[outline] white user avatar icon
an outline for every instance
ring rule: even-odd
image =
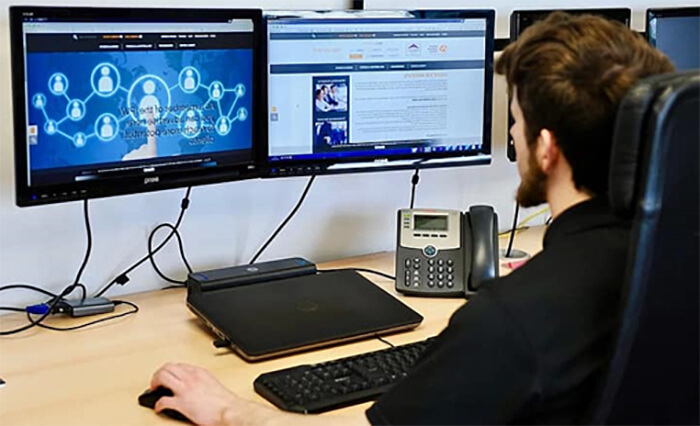
[[[215,83],[212,92],[212,97],[215,99],[219,99],[221,96],[221,91],[218,83]]]
[[[44,99],[43,95],[39,94],[40,95],[36,95],[35,100],[35,106],[40,109],[44,106]]]
[[[184,81],[184,89],[187,90],[193,90],[195,87],[195,81],[194,76],[193,78],[194,73],[192,69],[188,69],[185,73],[186,77]]]
[[[48,134],[53,134],[56,132],[56,128],[54,123],[53,121],[49,121],[47,125],[47,126],[46,130]]]
[[[104,117],[102,121],[103,121],[102,125],[100,129],[100,134],[102,138],[107,139],[113,137],[114,133],[114,128],[111,122],[111,118],[109,116],[105,117]]]
[[[185,133],[191,134],[192,135],[197,133],[198,126],[196,121],[195,118],[195,111],[191,110],[187,112],[187,116],[185,124]]]
[[[142,121],[147,118],[146,112],[153,111],[153,118],[155,119],[159,118],[159,113],[160,105],[157,97],[154,95],[156,87],[155,83],[151,79],[145,81],[143,85],[143,90],[146,96],[144,96],[139,105],[139,117]]]
[[[219,133],[221,134],[225,134],[227,133],[229,129],[228,124],[228,120],[224,119],[222,119],[219,126]]]
[[[237,119],[241,121],[245,121],[246,120],[248,116],[248,112],[246,108],[241,107],[241,108],[238,109],[237,114]]]
[[[85,138],[83,134],[82,133],[78,133],[75,137],[75,146],[78,147],[83,147],[85,144]]]
[[[80,118],[81,114],[81,111],[79,103],[76,101],[74,101],[72,105],[71,113],[71,117],[74,119],[76,119]]]
[[[98,88],[99,92],[104,93],[111,93],[114,89],[114,85],[113,80],[110,76],[110,70],[108,66],[103,66],[100,71],[102,76],[100,78],[98,82]]]
[[[54,92],[61,94],[65,89],[65,86],[63,82],[63,79],[61,75],[57,75],[54,80],[53,87]]]
[[[243,84],[239,84],[234,88],[235,92],[238,97],[241,97],[245,95],[245,87]]]

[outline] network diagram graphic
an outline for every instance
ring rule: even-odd
[[[85,99],[71,98],[68,94],[70,82],[66,75],[58,71],[49,77],[48,88],[54,99],[66,99],[65,116],[58,120],[50,118],[46,110],[48,99],[44,93],[38,92],[33,95],[31,101],[33,106],[42,111],[44,118],[43,130],[49,135],[60,135],[68,139],[78,148],[84,147],[92,137],[104,142],[110,142],[116,138],[124,121],[131,119],[143,127],[147,127],[152,123],[164,123],[164,119],[172,114],[178,127],[176,133],[190,139],[198,137],[206,128],[207,124],[203,112],[215,102],[218,115],[212,130],[222,137],[228,135],[236,121],[246,121],[249,111],[244,107],[235,108],[238,100],[246,94],[246,86],[241,83],[227,89],[221,81],[216,80],[208,84],[202,83],[199,71],[193,66],[184,67],[179,74],[177,84],[170,86],[159,76],[152,74],[146,74],[136,79],[129,88],[122,87],[118,68],[104,61],[93,68],[90,79],[92,91]],[[78,132],[71,135],[61,130],[61,125],[68,120],[75,122],[81,122],[86,116],[89,101],[94,97],[110,98],[121,93],[126,93],[128,113],[119,118],[113,112],[102,112],[94,122],[92,133]],[[208,100],[201,106],[176,107],[172,105],[172,92],[177,89],[186,94],[193,94],[200,90],[207,90]],[[222,103],[225,94],[230,92],[236,95],[225,115]]]

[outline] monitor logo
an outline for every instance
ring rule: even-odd
[[[410,55],[420,55],[421,53],[421,49],[420,45],[414,42],[407,46],[407,54]]]
[[[159,181],[159,177],[157,176],[153,177],[147,177],[144,179],[144,183],[145,185],[158,183]]]

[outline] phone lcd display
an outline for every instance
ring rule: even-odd
[[[447,223],[447,216],[421,215],[414,215],[414,229],[422,231],[447,231],[448,227]]]

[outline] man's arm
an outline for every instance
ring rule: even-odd
[[[270,425],[291,426],[300,425],[312,426],[316,425],[331,426],[360,425],[365,426],[369,424],[363,413],[350,417],[330,416],[321,417],[288,413],[241,398],[226,388],[207,370],[192,365],[168,363],[163,366],[153,375],[150,386],[152,390],[160,386],[172,389],[173,397],[162,397],[154,407],[157,412],[167,409],[174,409],[189,418],[194,424],[221,425]]]

